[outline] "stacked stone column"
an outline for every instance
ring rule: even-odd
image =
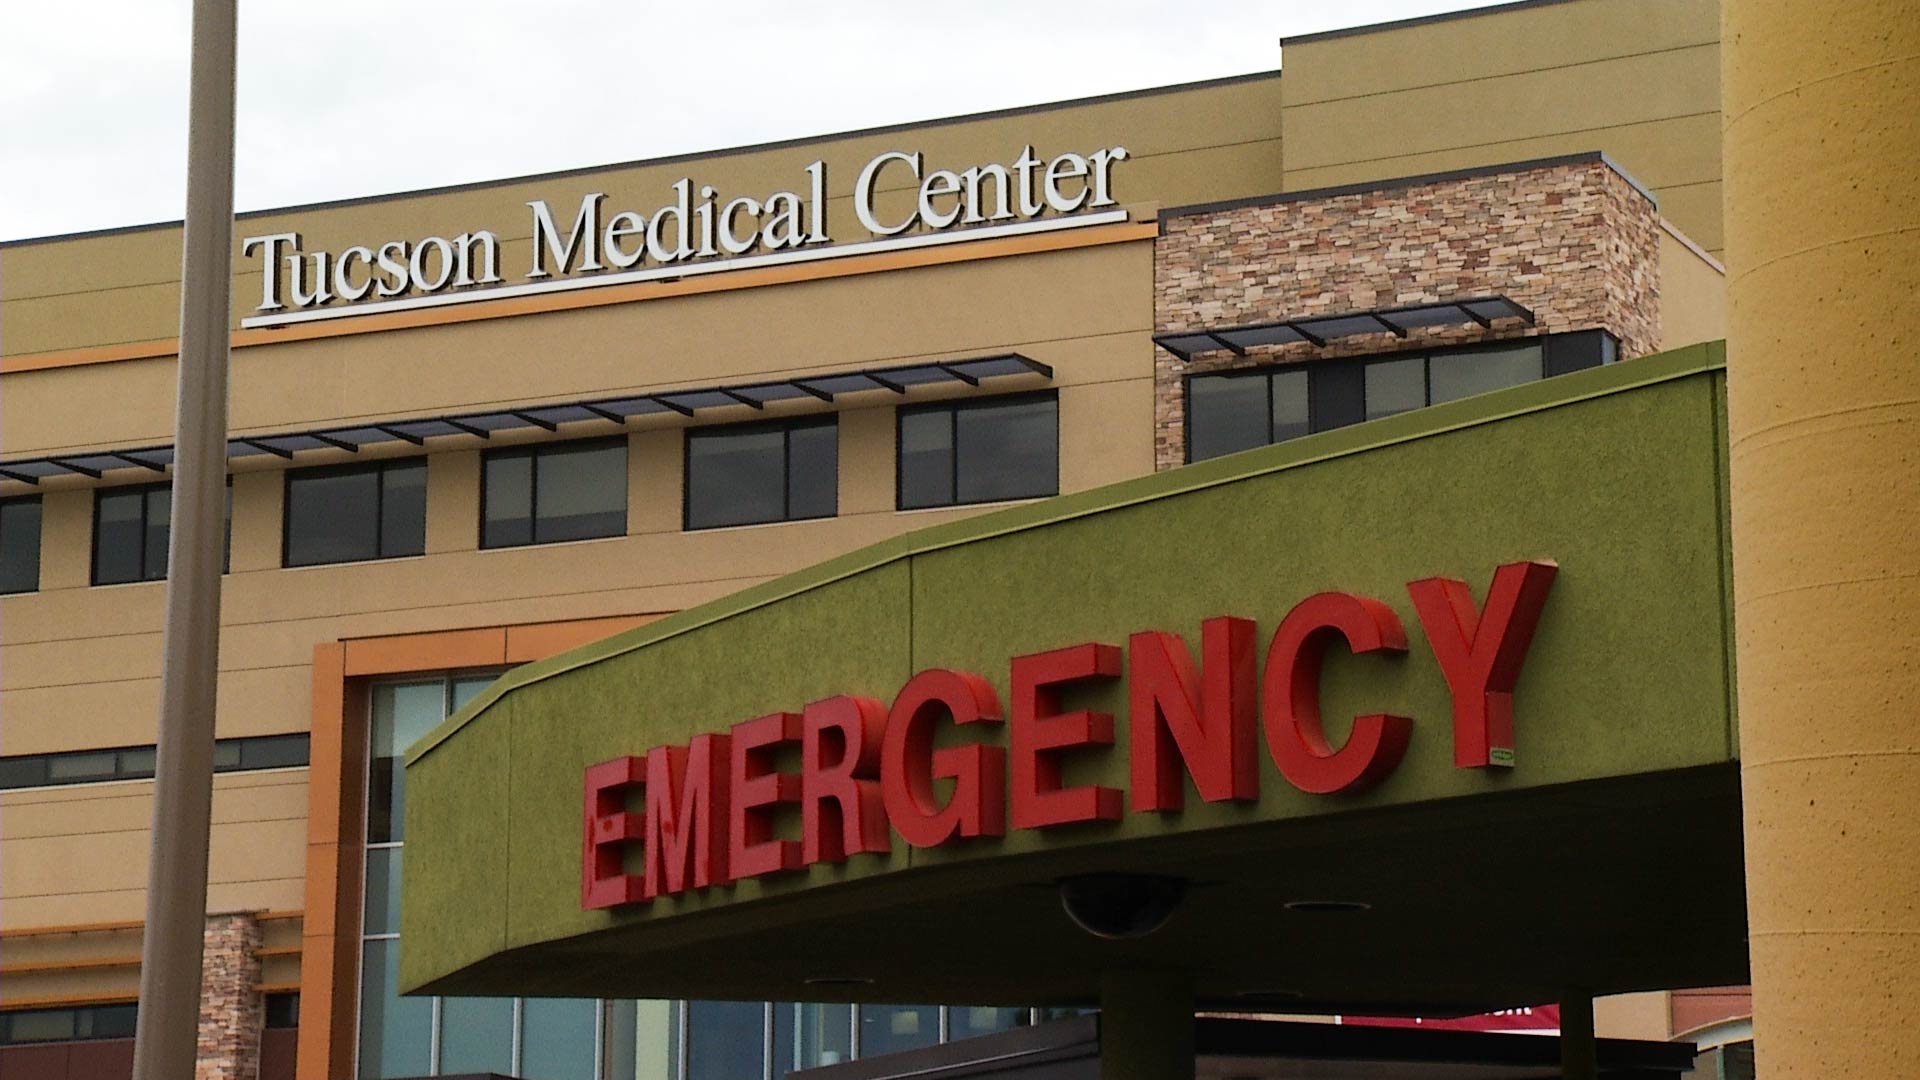
[[[259,1072],[261,1035],[264,1019],[263,997],[256,989],[262,973],[258,952],[261,945],[261,926],[252,912],[209,915],[206,925],[195,1080],[256,1080]]]

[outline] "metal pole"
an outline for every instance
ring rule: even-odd
[[[183,235],[181,331],[166,619],[156,778],[133,1080],[174,1080],[195,1075],[205,916],[225,500],[235,65],[235,0],[196,0],[193,4],[187,202]]]

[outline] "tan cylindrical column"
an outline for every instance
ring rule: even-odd
[[[1920,733],[1920,181],[1920,3],[1915,0],[1725,0],[1722,42],[1729,312],[1729,414],[1739,708],[1757,1065],[1769,1080],[1920,1075]]]

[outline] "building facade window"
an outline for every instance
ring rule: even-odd
[[[697,529],[830,517],[837,513],[838,425],[833,416],[784,422],[693,429],[686,434],[685,528]]]
[[[401,762],[406,749],[495,679],[492,672],[375,684],[371,695],[367,771],[368,788],[357,1073],[359,1080],[496,1073],[534,1080],[672,1080],[677,1074],[676,1042],[667,1037],[671,1010],[669,1003],[570,999],[401,997],[398,992],[399,916],[403,867],[405,780]]]
[[[161,580],[166,577],[171,505],[170,484],[160,483],[98,490],[95,496],[92,584],[99,585]]]
[[[623,437],[512,448],[487,452],[483,459],[481,548],[519,546],[623,535],[626,530],[627,482],[627,440]]]
[[[37,591],[39,585],[39,574],[42,506],[40,496],[27,496],[0,500],[0,595]]]
[[[0,790],[153,778],[155,770],[156,748],[152,745],[0,757]],[[214,765],[215,772],[245,771],[304,766],[309,762],[310,737],[306,732],[280,735],[220,739],[215,742]]]
[[[1058,397],[1053,391],[1038,394],[902,408],[898,415],[898,475],[897,506],[902,510],[1043,497],[1058,494]]]
[[[329,467],[291,470],[286,473],[283,521],[283,565],[290,567],[421,555],[425,546],[427,462],[416,458]]]
[[[129,1003],[53,1008],[0,1011],[0,1045],[10,1046],[42,1043],[134,1038],[137,1004]]]
[[[1187,377],[1187,460],[1200,461],[1354,423],[1383,417],[1615,361],[1618,342],[1605,331],[1594,330],[1552,335],[1513,342],[1380,357],[1308,362]]]

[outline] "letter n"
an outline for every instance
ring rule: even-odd
[[[1255,624],[1249,619],[1217,616],[1202,625],[1203,672],[1196,674],[1187,644],[1178,635],[1156,631],[1132,634],[1129,640],[1129,734],[1133,811],[1179,811],[1184,805],[1183,763],[1201,797],[1210,802],[1254,800],[1258,794]]]

